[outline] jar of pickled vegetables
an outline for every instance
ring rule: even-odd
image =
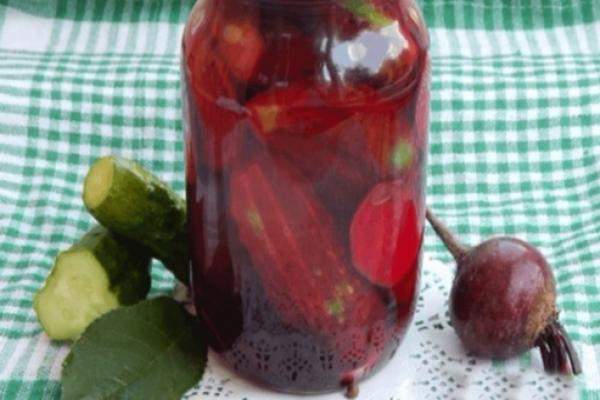
[[[192,252],[192,286],[199,317],[208,328],[210,345],[237,374],[276,390],[303,394],[333,391],[370,375],[386,363],[398,347],[410,321],[417,291],[424,222],[424,169],[428,130],[429,65],[427,32],[420,11],[412,0],[203,0],[195,5],[184,32],[182,63],[186,133],[186,169],[188,213]]]

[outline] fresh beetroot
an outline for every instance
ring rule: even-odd
[[[442,240],[457,262],[457,270],[450,297],[450,314],[452,325],[467,350],[479,356],[503,359],[517,355],[536,346],[540,349],[545,370],[550,373],[577,374],[581,373],[581,365],[575,350],[558,318],[556,307],[556,296],[555,281],[550,267],[541,253],[530,244],[512,237],[496,237],[470,248],[463,246],[431,211],[427,209],[427,218],[435,231]]]

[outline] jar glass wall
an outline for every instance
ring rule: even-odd
[[[301,393],[327,392],[363,378],[384,365],[398,346],[412,315],[417,290],[424,221],[424,171],[428,133],[429,85],[428,37],[420,12],[412,0],[204,0],[195,5],[184,33],[182,63],[186,128],[186,166],[189,228],[191,232],[193,293],[199,314],[209,329],[211,345],[233,369],[245,377],[277,390]]]

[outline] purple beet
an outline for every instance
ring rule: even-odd
[[[512,357],[537,346],[540,350],[545,370],[550,373],[575,374],[581,373],[580,361],[563,327],[558,321],[555,281],[550,267],[541,253],[530,244],[512,237],[496,237],[470,248],[461,244],[431,211],[427,209],[427,219],[457,262],[457,270],[450,297],[450,315],[453,327],[467,350],[478,356],[500,359]]]

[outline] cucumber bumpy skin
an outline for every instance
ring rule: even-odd
[[[97,226],[89,232],[75,245],[57,256],[53,269],[42,287],[33,298],[34,309],[45,331],[52,340],[76,340],[93,320],[105,313],[122,305],[131,305],[145,298],[150,290],[150,257],[136,245],[117,237],[104,228]]]
[[[172,272],[176,278],[185,284],[189,284],[189,254],[187,230],[187,217],[185,201],[157,177],[136,163],[132,161],[113,156],[107,156],[96,161],[89,171],[84,184],[83,198],[85,206],[98,222],[112,231],[144,246]]]

